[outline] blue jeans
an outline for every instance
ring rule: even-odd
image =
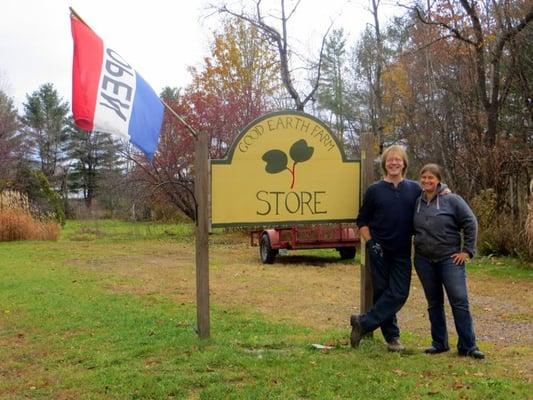
[[[472,319],[469,305],[466,281],[465,265],[456,265],[450,257],[437,262],[432,262],[420,256],[415,256],[415,268],[423,287],[428,304],[429,319],[431,324],[432,346],[440,350],[445,350],[449,349],[448,337],[444,305],[444,288],[450,303],[458,336],[457,350],[464,353],[477,349]]]
[[[369,311],[359,317],[359,320],[363,333],[371,332],[380,327],[383,335],[387,342],[400,337],[400,331],[397,322],[396,314],[405,303],[409,294],[411,275],[411,260],[409,255],[403,256],[394,255],[372,245],[368,245],[367,249],[369,256],[373,289],[373,305]],[[376,242],[370,241],[371,244]]]

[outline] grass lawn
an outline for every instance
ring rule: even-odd
[[[358,263],[340,261],[333,250],[310,251],[280,259],[273,267],[260,265],[256,249],[249,246],[248,238],[238,233],[217,231],[210,237],[211,339],[199,340],[194,329],[196,324],[193,226],[131,223],[111,221],[69,221],[58,242],[0,242],[0,399],[454,399],[532,399],[532,293],[533,269],[513,259],[481,259],[471,267],[469,278],[482,286],[472,292],[474,314],[480,316],[479,343],[488,356],[483,362],[462,358],[452,352],[430,357],[419,350],[430,342],[421,290],[413,283],[412,296],[399,318],[407,351],[401,354],[388,353],[378,332],[355,350],[349,347],[347,319],[358,304]],[[317,343],[332,347],[320,350],[312,345]],[[506,327],[518,330],[508,337]]]

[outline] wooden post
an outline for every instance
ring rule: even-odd
[[[197,311],[197,328],[198,334],[201,339],[210,338],[209,293],[209,266],[208,243],[208,135],[204,133],[199,133],[195,139],[195,178],[196,216],[196,277]]]
[[[361,195],[361,200],[360,204],[362,204],[362,197],[370,184],[374,182],[374,159],[376,158],[375,141],[374,135],[366,133],[362,135],[361,142],[361,166],[362,170]],[[360,312],[363,313],[367,312],[371,307],[373,303],[373,292],[369,259],[364,240],[361,240],[361,259],[360,282]]]

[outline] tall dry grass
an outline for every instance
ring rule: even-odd
[[[35,217],[28,199],[25,195],[18,192],[10,191],[4,191],[0,193],[0,241],[29,240],[56,240],[59,238],[60,228],[57,223],[41,218]]]

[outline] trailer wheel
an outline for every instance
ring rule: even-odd
[[[338,248],[338,249],[341,259],[354,259],[356,254],[356,247],[340,247],[342,248]]]
[[[268,235],[268,234],[264,233],[261,238],[260,247],[260,255],[262,263],[267,264],[272,264],[279,251],[276,249],[272,249]]]

